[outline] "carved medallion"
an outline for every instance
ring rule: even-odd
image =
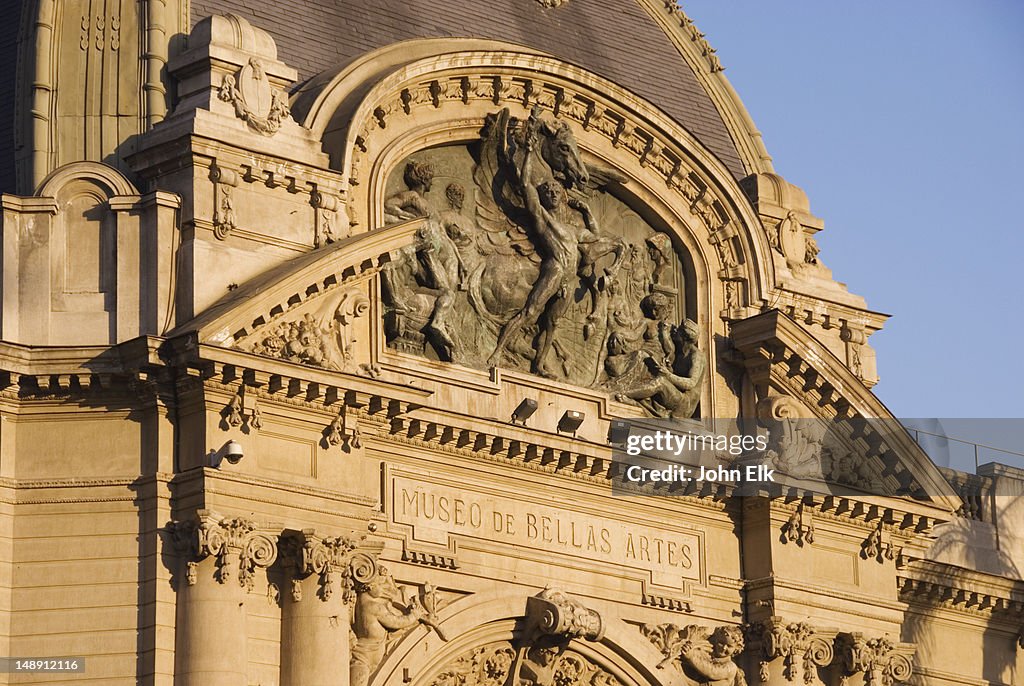
[[[225,75],[218,93],[220,99],[233,105],[237,117],[246,122],[251,129],[261,134],[269,136],[277,132],[286,118],[290,116],[287,96],[283,91],[272,86],[259,60],[251,57],[249,61],[235,76]]]
[[[382,273],[388,343],[395,349],[481,369],[496,366],[531,372],[569,383],[605,390],[660,417],[692,417],[703,381],[706,356],[697,347],[697,325],[686,320],[683,267],[687,259],[678,253],[669,235],[658,231],[614,194],[625,181],[618,173],[584,162],[568,124],[541,118],[537,111],[521,121],[505,110],[488,116],[478,143],[471,146],[447,146],[418,152],[406,159],[389,177],[383,211],[385,224],[426,216],[430,220],[403,254]]]

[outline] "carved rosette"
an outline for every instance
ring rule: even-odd
[[[641,626],[641,632],[660,650],[665,658],[656,666],[662,670],[675,664],[688,677],[708,686],[747,686],[743,672],[733,659],[746,648],[742,629],[735,626],[720,626],[714,628],[692,625],[681,628],[672,624],[648,625]]]
[[[913,674],[912,662],[915,651],[914,644],[896,643],[885,637],[869,639],[859,632],[839,634],[836,643],[837,654],[843,670],[841,681],[842,686],[846,686],[851,675],[862,674],[865,686],[895,686],[909,680]]]
[[[237,576],[239,584],[249,592],[254,588],[256,569],[269,567],[277,559],[277,545],[274,539],[258,530],[254,523],[244,518],[226,518],[205,510],[199,510],[195,519],[172,523],[170,529],[178,549],[186,560],[186,582],[193,586],[198,580],[198,563],[208,557],[214,557],[216,561],[215,579],[222,584],[228,583],[232,576]]]
[[[831,663],[834,655],[833,642],[836,632],[817,629],[803,622],[788,622],[777,616],[773,616],[753,625],[751,633],[761,641],[761,660],[759,666],[759,680],[765,682],[769,680],[768,663],[780,657],[783,659],[783,676],[788,681],[796,681],[802,674],[805,684],[816,683],[816,667],[826,667]]]

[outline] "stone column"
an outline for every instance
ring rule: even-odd
[[[201,509],[194,520],[175,523],[172,530],[183,558],[178,588],[175,669],[177,686],[247,686],[247,639],[245,601],[247,592],[253,588],[256,568],[273,564],[277,554],[276,542],[265,534],[257,532],[253,522],[240,518],[225,518]]]
[[[369,555],[354,552],[357,542],[353,537],[320,538],[312,529],[285,532],[281,539],[282,559],[286,575],[286,587],[282,588],[281,653],[281,686],[332,686],[347,682],[350,665],[350,605],[354,599],[356,583],[364,582],[376,573],[376,564]]]

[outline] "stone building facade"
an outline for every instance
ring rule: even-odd
[[[660,0],[508,0],[471,4],[350,0],[260,3],[231,0],[5,0],[0,52],[11,66],[0,79],[0,652],[11,657],[84,657],[85,672],[0,675],[0,682],[184,685],[541,686],[1012,684],[1024,679],[1023,473],[997,464],[970,475],[938,469],[870,391],[878,376],[869,338],[887,319],[831,277],[813,238],[824,227],[801,190],[780,176],[711,46],[682,10]],[[789,480],[751,490],[720,481],[632,486],[624,480],[622,440],[661,427],[685,436],[740,431],[767,439],[766,463]],[[847,427],[828,450],[815,422]],[[707,468],[736,462],[722,452],[701,454]]]

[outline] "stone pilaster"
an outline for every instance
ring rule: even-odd
[[[257,530],[255,523],[242,518],[226,518],[205,510],[198,510],[195,519],[173,523],[172,529],[181,557],[177,607],[177,627],[175,653],[175,668],[178,686],[247,686],[247,640],[245,603],[247,592],[253,589],[256,571],[273,563],[277,555],[276,540]]]

